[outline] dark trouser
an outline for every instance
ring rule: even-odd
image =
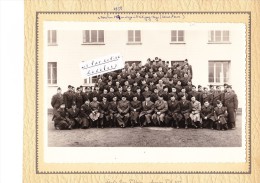
[[[134,124],[137,124],[139,119],[139,112],[135,111],[131,111],[130,115],[131,114],[130,116],[131,122],[132,127]]]
[[[185,126],[188,126],[190,119],[190,113],[185,113],[181,114],[183,115]]]
[[[155,126],[156,125],[158,124],[160,126],[163,124],[165,124],[165,114],[163,113],[159,114],[153,114],[152,116],[152,120]]]
[[[226,122],[225,124],[219,123],[217,120],[216,125],[216,129],[219,130],[223,130],[221,129],[227,130],[228,128],[228,126]]]
[[[81,128],[85,129],[90,127],[91,126],[91,122],[92,120],[88,118],[82,118]]]
[[[227,108],[228,116],[228,127],[230,128],[234,128],[235,127],[235,123],[236,119],[234,118],[236,118],[235,111],[233,107],[229,107]]]
[[[117,115],[117,119],[119,126],[121,126],[126,127],[128,122],[129,117],[129,113],[125,113],[127,114],[119,114]]]
[[[175,125],[177,127],[179,127],[179,122],[181,121],[182,117],[182,115],[178,113],[172,113],[167,115],[166,114],[166,118],[165,120],[167,125],[169,125],[173,127]]]
[[[80,128],[80,125],[82,122],[80,118],[74,118],[70,119],[70,121],[72,128]]]
[[[151,124],[151,120],[152,114],[147,114],[143,111],[142,111],[139,116],[140,121],[140,125],[142,126],[146,126],[148,124],[146,123]]]
[[[213,127],[214,123],[211,119],[202,119],[203,125],[202,123],[203,127],[204,128],[208,128],[212,129],[214,126]]]
[[[63,130],[69,129],[70,125],[71,126],[70,122],[68,122],[65,120],[61,120],[59,121],[55,121],[55,125],[54,123],[56,129]]]
[[[117,113],[110,113],[109,126],[111,127],[115,127],[116,125],[117,118],[115,117],[117,117]]]
[[[106,123],[110,121],[110,115],[109,114],[105,114],[101,113],[99,119],[100,117],[100,123],[102,127],[103,127],[105,123],[106,121]]]

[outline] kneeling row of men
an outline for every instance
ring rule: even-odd
[[[70,109],[66,110],[64,103],[60,105],[59,109],[54,112],[53,121],[54,119],[54,127],[58,130],[77,128],[101,127],[102,128],[106,126],[113,127],[118,126],[122,128],[129,126],[133,127],[136,126],[170,126],[178,128],[182,126],[186,128],[190,127],[197,128],[208,128],[213,129],[215,128],[219,130],[228,129],[227,118],[228,115],[227,108],[223,106],[221,101],[217,101],[217,107],[211,106],[208,101],[205,101],[203,105],[192,96],[191,101],[186,100],[186,96],[184,94],[178,102],[173,95],[168,102],[164,100],[162,96],[159,96],[158,100],[154,103],[150,100],[150,96],[146,96],[145,101],[142,102],[138,101],[135,95],[130,103],[124,95],[121,100],[117,102],[117,96],[113,97],[113,102],[108,102],[106,97],[103,97],[102,102],[98,102],[96,96],[91,103],[88,99],[79,110],[74,103]]]

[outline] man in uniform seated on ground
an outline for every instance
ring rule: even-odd
[[[130,105],[129,101],[126,100],[126,96],[124,94],[122,97],[122,100],[118,102],[117,109],[118,109],[117,120],[118,123],[121,128],[125,128],[127,126],[129,118],[129,113]]]
[[[90,101],[88,98],[82,106],[81,105],[80,116],[82,121],[81,126],[81,128],[85,129],[90,127],[91,125],[92,127],[92,121],[89,116],[91,113]]]
[[[71,130],[72,128],[71,122],[70,121],[68,117],[67,118],[67,113],[65,109],[65,105],[66,104],[62,103],[59,108],[55,113],[53,118],[54,122],[54,126],[56,130],[67,130],[67,129]]]
[[[99,102],[97,101],[97,97],[95,96],[94,95],[93,100],[90,104],[91,112],[89,116],[92,121],[93,125],[95,124],[98,129],[101,124],[101,127],[103,127],[103,123],[102,125],[100,118],[98,117],[100,117],[99,106]]]
[[[159,95],[157,100],[154,105],[154,115],[153,113],[152,118],[154,125],[162,126],[164,124],[165,126],[165,113],[168,109],[168,105],[166,101],[163,100],[163,96],[161,95]]]

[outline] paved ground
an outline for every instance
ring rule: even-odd
[[[221,131],[206,129],[182,129],[155,127],[148,127],[142,128],[138,127],[132,128],[110,128],[98,129],[94,128],[83,130],[84,129],[65,130],[63,131],[55,130],[53,125],[53,121],[51,121],[51,115],[49,115],[48,136],[48,142],[49,146],[54,147],[95,147],[99,146],[104,147],[236,147],[241,146],[241,132],[242,134],[241,125],[241,115],[237,115],[237,127],[235,130]]]

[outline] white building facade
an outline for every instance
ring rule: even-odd
[[[44,57],[47,76],[46,80],[47,86],[48,106],[50,102],[52,95],[56,93],[57,87],[61,87],[64,93],[68,85],[79,86],[93,85],[95,78],[82,79],[79,66],[80,62],[116,53],[122,54],[124,62],[140,62],[144,65],[149,57],[152,61],[156,56],[165,61],[169,61],[170,66],[174,62],[188,59],[193,68],[193,84],[202,86],[230,84],[238,95],[240,109],[243,104],[239,101],[245,98],[245,37],[245,30],[235,26],[231,27],[223,25],[206,26],[204,25],[192,27],[191,25],[185,26],[151,26],[156,28],[132,26],[122,27],[118,29],[100,25],[96,26],[83,26],[65,26],[65,29],[58,25],[46,26],[45,31],[46,38],[44,44]]]

